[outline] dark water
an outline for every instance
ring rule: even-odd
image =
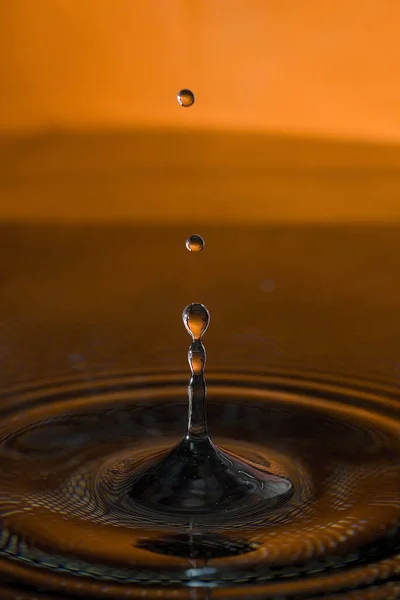
[[[397,598],[400,567],[400,406],[399,393],[400,286],[395,279],[400,272],[399,229],[338,228],[200,229],[208,244],[199,257],[181,249],[191,231],[184,228],[109,227],[39,227],[3,226],[0,237],[0,368],[0,571],[4,598],[261,598]],[[244,461],[247,471],[293,483],[293,491],[275,503],[258,494],[252,502],[237,500],[220,510],[163,510],[146,502],[146,493],[131,494],[146,468],[169,453],[185,433],[187,414],[187,335],[181,324],[182,309],[191,302],[203,302],[212,313],[207,338],[208,422],[213,442],[234,462]]]

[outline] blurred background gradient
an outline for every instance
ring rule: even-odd
[[[0,219],[8,221],[111,222],[190,223],[186,202],[199,204],[202,223],[339,223],[392,222],[400,219],[400,84],[399,3],[395,0],[304,0],[110,0],[15,0],[0,4]],[[195,106],[183,110],[175,100],[180,88],[189,86],[197,96]]]

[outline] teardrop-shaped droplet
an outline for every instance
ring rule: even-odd
[[[194,252],[199,252],[203,250],[205,245],[204,239],[199,235],[198,234],[194,234],[187,238],[186,243],[186,247],[189,251]]]
[[[206,307],[200,303],[192,303],[185,308],[182,315],[183,322],[188,332],[191,336],[193,340],[199,340],[204,334],[209,324],[210,316]]]
[[[195,101],[195,97],[192,91],[188,89],[181,89],[177,95],[177,99],[179,103],[182,107],[189,107],[193,105]]]

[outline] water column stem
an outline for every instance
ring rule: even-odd
[[[193,303],[186,307],[183,312],[182,319],[185,326],[192,338],[192,342],[189,348],[188,359],[191,371],[191,377],[189,381],[188,392],[189,402],[187,439],[204,439],[208,438],[206,411],[206,386],[204,378],[204,371],[206,360],[206,352],[202,342],[202,338],[209,324],[209,313],[206,307],[199,303]]]
[[[188,390],[189,405],[188,414],[188,423],[187,438],[192,438],[201,439],[208,438],[206,411],[206,386],[204,376],[204,368],[206,357],[205,349],[200,340],[195,340],[189,348],[188,359],[191,369],[192,375],[189,381]]]

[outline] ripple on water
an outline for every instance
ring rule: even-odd
[[[202,514],[154,509],[131,496],[130,489],[142,470],[180,441],[177,432],[184,431],[186,415],[186,377],[180,374],[140,377],[128,374],[99,379],[94,392],[90,383],[54,382],[47,387],[34,386],[4,395],[0,417],[0,514],[2,526],[0,541],[0,574],[55,591],[62,588],[72,595],[78,589],[94,597],[135,597],[138,585],[146,584],[146,597],[157,597],[159,587],[172,590],[186,586],[235,585],[240,591],[257,582],[259,592],[287,597],[333,590],[344,594],[346,589],[391,583],[400,569],[398,524],[400,513],[400,416],[395,392],[346,387],[338,382],[279,374],[266,376],[209,373],[209,421],[213,442],[231,457],[268,476],[291,480],[294,490],[281,501],[267,506],[262,495]]]

